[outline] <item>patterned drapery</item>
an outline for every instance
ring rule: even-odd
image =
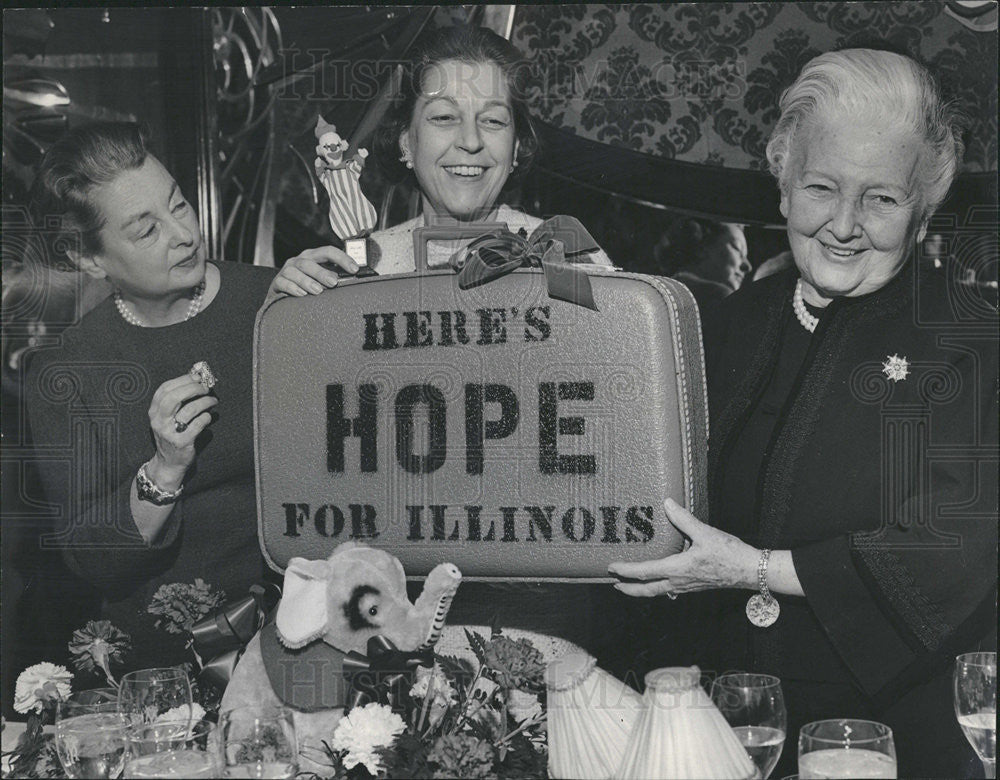
[[[914,56],[938,74],[946,93],[957,99],[970,120],[964,172],[997,171],[997,33],[974,31],[947,12],[945,2],[909,1],[905,2],[701,3],[607,5],[523,5],[516,11],[513,42],[532,57],[538,79],[530,101],[537,116],[554,127],[593,141],[673,160],[751,170],[765,170],[764,148],[776,118],[779,97],[806,61],[826,50],[856,46],[888,48]]]

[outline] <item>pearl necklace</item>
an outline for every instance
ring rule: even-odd
[[[116,289],[114,293],[114,301],[117,309],[122,318],[129,324],[138,327],[150,327],[134,314],[129,306],[123,299],[119,290]],[[195,293],[190,303],[186,314],[183,321],[186,322],[195,316],[200,312],[206,285],[203,280],[195,289]]]
[[[793,296],[793,310],[800,324],[810,333],[814,332],[819,322],[819,318],[811,314],[806,307],[802,295],[802,281],[800,278],[796,284]]]

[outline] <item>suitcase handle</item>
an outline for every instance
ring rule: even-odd
[[[499,230],[508,230],[507,224],[499,222],[485,222],[466,226],[455,225],[449,226],[437,226],[416,228],[413,233],[415,272],[422,273],[428,271],[427,258],[427,241],[436,240],[475,239],[485,234]]]

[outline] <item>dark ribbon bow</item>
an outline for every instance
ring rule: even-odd
[[[494,230],[474,240],[465,248],[451,257],[451,265],[458,273],[459,288],[464,290],[488,283],[521,267],[541,267],[545,276],[549,296],[596,310],[589,277],[583,269],[567,261],[567,257],[599,251],[598,245],[579,221],[569,216],[557,216],[544,221],[527,237],[505,230]]]
[[[191,630],[194,650],[202,664],[201,680],[223,691],[231,678],[233,671],[247,644],[263,625],[268,611],[279,595],[276,591],[269,594],[262,585],[252,585],[248,596],[228,604],[196,623]]]
[[[412,651],[399,651],[391,640],[383,636],[374,636],[367,643],[367,655],[352,650],[343,658],[343,672],[349,684],[349,689],[344,711],[346,715],[355,707],[374,702],[396,707],[401,697],[401,687],[404,682],[412,685],[417,666],[425,666],[429,668],[433,666],[433,653],[431,649]]]

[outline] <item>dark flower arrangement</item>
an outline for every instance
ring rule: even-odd
[[[14,707],[16,711],[27,715],[26,728],[13,751],[3,756],[6,765],[9,760],[9,770],[5,771],[4,776],[24,778],[50,778],[65,777],[51,734],[45,732],[44,726],[53,723],[57,704],[71,695],[73,675],[66,667],[42,661],[26,669],[19,676],[16,683]],[[89,621],[85,627],[74,632],[68,646],[74,667],[85,673],[101,672],[111,687],[118,686],[110,667],[120,664],[132,645],[129,637],[107,621]]]
[[[71,695],[74,676],[65,666],[42,662],[23,670],[16,683],[14,710],[27,716],[26,728],[14,749],[4,755],[4,777],[33,778],[65,778],[51,734],[44,727],[53,724],[58,703]],[[93,686],[94,681],[115,688],[119,686],[112,670],[125,664],[132,646],[130,636],[105,620],[91,620],[82,628],[74,631],[68,645],[72,665],[86,682],[81,691]],[[170,633],[189,633],[193,624],[223,604],[224,595],[199,579],[192,584],[176,583],[160,586],[147,609],[151,614],[159,616],[156,626]],[[217,712],[221,696],[215,688],[198,685],[199,660],[182,665],[191,679],[196,715],[207,714],[211,719]]]
[[[371,777],[414,778],[547,778],[544,660],[541,653],[526,639],[511,639],[495,626],[489,639],[467,630],[467,640],[480,665],[476,672],[468,661],[436,654],[433,668],[418,667],[415,678],[393,705],[372,703],[353,709],[341,720],[325,746],[325,760],[330,770],[322,775],[340,780],[365,780]]]
[[[509,638],[495,625],[489,638],[467,630],[466,639],[478,662],[478,670],[467,660],[435,654],[433,668],[419,667],[390,706],[376,702],[353,708],[340,722],[316,762],[330,767],[322,776],[341,780],[366,780],[373,777],[415,778],[547,778],[544,657],[528,640]],[[29,718],[15,749],[5,756],[5,777],[64,778],[52,736],[43,726],[53,723],[57,703],[71,694],[74,675],[66,667],[44,662],[26,669],[17,680],[14,708]],[[73,633],[68,645],[72,666],[84,677],[118,687],[113,669],[125,665],[132,640],[108,621],[92,621]],[[156,626],[170,633],[189,633],[194,624],[222,605],[224,597],[199,580],[192,584],[163,585],[154,596],[148,612],[160,616]],[[186,664],[198,713],[214,720],[221,699],[218,689],[196,682],[202,663],[195,652],[196,661]]]
[[[9,763],[9,770],[4,775],[14,777],[45,778],[64,776],[50,735],[44,732],[44,724],[52,722],[57,702],[70,695],[73,675],[63,666],[42,662],[25,669],[17,678],[14,706],[15,711],[27,714],[27,725],[14,750],[3,756],[5,766]]]

